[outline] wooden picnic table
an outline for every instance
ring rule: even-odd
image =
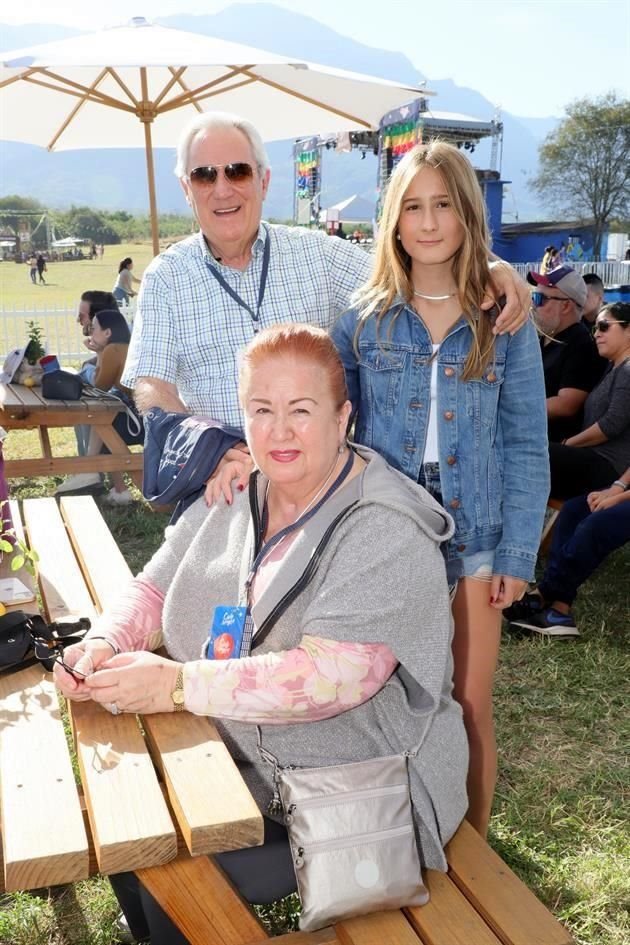
[[[193,945],[265,945],[270,936],[212,858],[204,855],[262,843],[262,816],[210,719],[185,713],[146,715],[139,720],[132,714],[112,716],[94,702],[70,704],[70,716],[82,787],[76,783],[57,695],[50,674],[36,666],[0,676],[0,892],[32,889],[77,881],[98,872],[108,874],[132,869]],[[427,905],[358,917],[314,933],[290,933],[275,940],[283,945],[571,945],[571,936],[466,821],[447,845],[448,875],[428,870],[424,879],[432,897]],[[85,495],[60,499],[40,498],[10,503],[15,529],[40,554],[38,588],[47,619],[94,617],[115,600],[132,575],[93,499]],[[32,578],[22,568],[16,575],[33,588]],[[0,562],[0,577],[8,574],[9,561]],[[21,609],[38,611],[35,600]]]
[[[142,452],[132,452],[112,426],[113,421],[122,408],[114,402],[86,396],[77,401],[52,400],[42,397],[41,388],[30,388],[16,384],[0,386],[0,426],[8,431],[15,430],[38,429],[41,455],[22,459],[5,461],[5,474],[7,478],[18,477],[59,476],[82,473],[109,472],[128,472],[136,484],[141,488],[143,459]],[[110,454],[99,454],[95,456],[54,456],[49,432],[51,428],[71,427],[80,425],[94,426],[103,442],[110,449]]]

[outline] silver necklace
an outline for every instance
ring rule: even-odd
[[[432,295],[424,294],[413,287],[413,294],[423,299],[433,301],[443,301],[455,296],[455,292],[445,295]]]

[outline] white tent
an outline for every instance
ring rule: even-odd
[[[68,237],[66,238],[60,239],[52,241],[52,247],[56,249],[63,248],[72,248],[87,241],[81,239]]]
[[[355,223],[370,223],[374,220],[375,207],[375,203],[368,200],[358,195],[354,195],[346,199],[331,206],[324,211],[325,214],[330,210],[337,211],[336,219],[342,223],[350,222]]]

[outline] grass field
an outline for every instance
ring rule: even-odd
[[[47,285],[32,285],[28,265],[4,261],[0,263],[0,312],[4,309],[12,310],[21,306],[53,309],[68,306],[76,306],[82,292],[91,289],[111,290],[115,282],[120,261],[129,255],[134,261],[134,275],[139,279],[153,256],[150,242],[131,244],[107,245],[102,260],[80,260],[48,263],[48,270],[44,275]]]

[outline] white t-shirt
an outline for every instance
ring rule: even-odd
[[[430,391],[430,399],[428,423],[423,463],[431,462],[435,463],[439,462],[438,441],[437,406],[437,381],[439,344],[432,344],[433,354],[431,368]]]

